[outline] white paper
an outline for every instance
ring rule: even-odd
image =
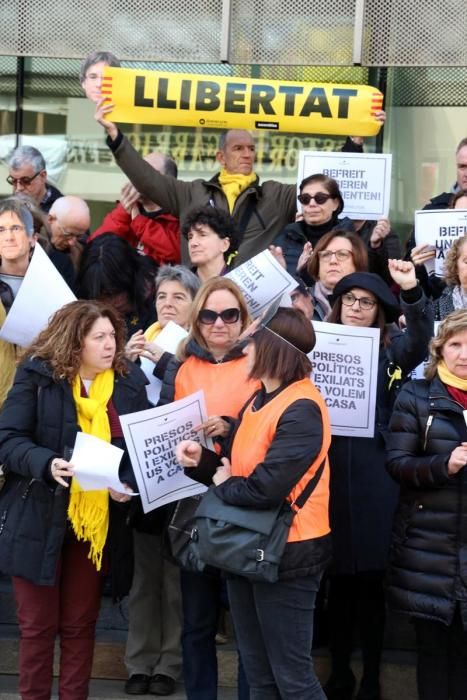
[[[68,303],[77,299],[40,245],[36,242],[33,255],[20,288],[0,331],[0,338],[23,347],[28,346],[47,325],[53,313]]]
[[[253,318],[257,318],[273,301],[296,288],[298,283],[280,264],[269,251],[265,250],[244,263],[230,272],[226,276],[236,283],[242,291],[250,313]]]
[[[82,432],[78,432],[76,438],[74,449],[70,461],[74,468],[75,475],[81,487],[85,491],[101,490],[111,488],[121,493],[130,493],[121,482],[119,478],[119,467],[124,451],[117,447],[92,435]]]
[[[146,386],[146,391],[149,401],[155,406],[159,399],[162,383],[158,378],[154,376],[153,372],[156,365],[149,359],[144,357],[140,357],[140,366],[149,383]]]
[[[179,344],[188,334],[184,328],[172,321],[169,321],[156,337],[153,342],[165,352],[175,354]],[[155,406],[159,399],[162,383],[153,373],[156,365],[153,361],[140,355],[141,368],[149,382],[146,386],[146,390],[149,401]]]
[[[380,331],[376,328],[364,328],[314,321],[313,325],[317,340],[314,350],[309,355],[313,365],[312,380],[319,389],[328,407],[331,423],[331,431],[333,435],[360,437],[373,437],[374,433],[376,394],[380,338]]]
[[[164,406],[121,416],[120,420],[139,490],[145,514],[165,504],[205,491],[206,487],[185,476],[183,468],[178,463],[175,456],[175,447],[181,440],[195,440],[212,450],[212,441],[204,435],[196,432],[192,429],[208,419],[203,391],[199,391],[187,397]]]
[[[387,217],[389,212],[392,159],[392,154],[369,154],[316,151],[299,151],[298,185],[306,177],[318,173],[326,174],[337,181],[345,204],[341,217],[345,216],[357,220],[377,220]]]
[[[445,257],[453,242],[459,237],[467,235],[467,210],[459,209],[444,209],[440,210],[417,210],[415,213],[415,235],[416,245],[427,243],[435,248],[435,258],[427,263],[425,265],[429,274],[433,273],[438,276],[443,276]]]
[[[156,337],[153,342],[163,350],[170,353],[175,354],[179,344],[189,333],[184,328],[172,321],[169,321]]]

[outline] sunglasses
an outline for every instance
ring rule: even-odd
[[[6,179],[7,183],[15,187],[19,184],[24,187],[30,185],[32,182],[42,171],[38,171],[31,177],[25,177],[15,178],[9,175]]]
[[[205,325],[213,325],[219,317],[226,324],[231,324],[235,323],[239,320],[240,316],[240,309],[236,308],[229,308],[218,313],[212,310],[207,309],[203,309],[199,312],[198,319],[199,322]]]
[[[332,198],[330,194],[319,192],[315,195],[311,195],[307,193],[300,194],[297,198],[300,203],[304,205],[308,205],[314,198],[316,204],[321,205],[325,204],[328,200]]]

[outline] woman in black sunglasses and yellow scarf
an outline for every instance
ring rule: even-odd
[[[217,277],[205,282],[194,299],[191,316],[191,332],[178,349],[177,356],[168,365],[161,390],[160,405],[183,398],[198,390],[204,391],[208,415],[208,419],[203,427],[210,437],[224,437],[229,431],[229,427],[221,416],[237,417],[242,407],[260,386],[259,382],[248,378],[247,358],[243,354],[239,339],[242,332],[247,328],[250,319],[244,299],[238,287],[229,278]],[[185,689],[188,700],[217,700],[217,667],[215,639],[219,614],[225,590],[219,572],[213,569],[208,573],[181,572],[183,615],[182,647]]]

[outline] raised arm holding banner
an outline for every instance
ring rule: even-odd
[[[373,86],[324,83],[320,84],[310,83],[207,75],[183,74],[136,69],[105,67],[101,91],[116,106],[109,118],[116,122],[198,127],[221,129],[255,129],[305,133],[323,133],[333,135],[375,136],[382,125],[375,119],[375,113],[382,109],[383,94]]]

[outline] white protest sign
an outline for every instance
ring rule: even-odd
[[[329,176],[337,181],[345,204],[342,215],[357,220],[377,220],[388,216],[390,201],[390,194],[392,159],[392,155],[386,154],[339,153],[320,151],[299,151],[298,184],[307,176],[319,173]]]
[[[0,331],[0,338],[23,347],[28,346],[48,324],[49,320],[53,313],[66,304],[77,299],[40,245],[36,243],[31,260],[20,288]]]
[[[110,488],[122,493],[130,493],[120,481],[119,476],[119,467],[124,451],[117,447],[92,435],[82,432],[78,432],[76,438],[74,449],[70,461],[73,465],[76,477],[82,490],[87,491],[100,490]]]
[[[373,437],[374,433],[375,412],[380,336],[379,328],[362,328],[323,322],[313,322],[317,340],[314,349],[309,355],[313,365],[312,380],[319,389],[328,407],[331,421],[331,430],[333,435],[361,437]]]
[[[145,514],[165,504],[205,491],[206,487],[185,476],[183,468],[178,464],[175,454],[175,447],[182,440],[195,440],[212,450],[212,441],[192,429],[208,419],[203,392],[199,391],[187,397],[164,406],[121,416],[120,420],[139,490]]]
[[[429,244],[435,251],[435,258],[425,263],[428,273],[433,273],[438,276],[443,276],[444,264],[447,252],[451,247],[454,240],[459,237],[467,235],[467,210],[461,209],[444,209],[440,210],[419,210],[415,211],[415,237],[416,245],[425,244]]]
[[[173,321],[169,321],[156,337],[153,342],[165,352],[175,353],[180,342],[183,339],[188,335],[187,331]],[[156,405],[159,399],[162,384],[161,380],[154,376],[155,363],[146,357],[140,357],[141,367],[149,383],[146,387],[147,397],[152,404]]]
[[[269,251],[265,250],[244,263],[230,272],[225,276],[236,283],[242,292],[252,317],[257,318],[273,301],[296,288],[298,283],[280,264]]]

